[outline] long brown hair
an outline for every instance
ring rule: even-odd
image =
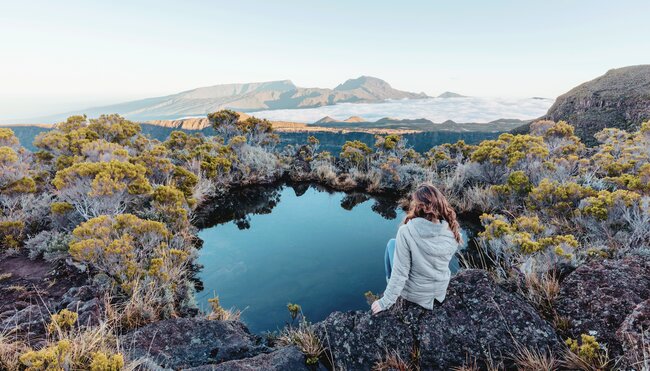
[[[455,239],[459,244],[463,242],[460,232],[460,227],[455,212],[443,194],[436,187],[429,183],[422,183],[412,194],[409,210],[405,219],[405,224],[411,220],[418,217],[426,219],[433,222],[437,222],[445,219],[454,235]]]

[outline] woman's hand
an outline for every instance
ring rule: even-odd
[[[380,304],[378,300],[377,300],[372,303],[371,308],[373,314],[376,314],[382,311],[383,311],[383,309]]]

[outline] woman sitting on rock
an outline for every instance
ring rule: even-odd
[[[389,241],[386,248],[385,259],[386,276],[388,283],[382,298],[372,303],[372,313],[376,314],[391,307],[400,296],[404,299],[428,309],[433,309],[434,299],[440,303],[445,299],[450,277],[449,263],[462,240],[456,214],[443,194],[431,184],[426,183],[419,186],[413,194],[411,204],[403,225],[399,228],[396,238]]]

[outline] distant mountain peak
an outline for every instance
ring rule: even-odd
[[[345,120],[343,121],[349,123],[353,123],[366,122],[366,120],[358,116],[351,116]]]
[[[317,121],[315,123],[319,124],[328,123],[336,122],[338,121],[329,116],[326,116]]]
[[[367,76],[361,76],[354,79],[348,79],[343,83],[334,88],[335,91],[343,91],[357,89],[362,88],[366,86],[372,86],[385,88],[392,89],[392,87],[385,81],[381,79],[375,77]]]
[[[466,97],[466,96],[453,92],[447,91],[436,97],[439,98],[461,98]]]

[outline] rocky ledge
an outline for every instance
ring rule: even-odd
[[[558,349],[561,344],[552,326],[541,318],[535,309],[520,296],[505,290],[495,283],[485,270],[466,270],[457,275],[450,284],[446,300],[431,312],[403,300],[388,311],[373,316],[367,312],[334,313],[318,325],[320,334],[331,353],[338,369],[370,370],[389,351],[396,352],[404,360],[417,363],[421,369],[445,370],[469,362],[484,364],[492,359],[502,359],[507,363],[509,357],[520,347],[535,349]]]
[[[430,311],[405,301],[400,301],[389,310],[373,316],[369,311],[336,312],[315,325],[316,333],[327,350],[319,364],[308,366],[305,357],[296,346],[276,346],[273,341],[250,333],[244,324],[234,321],[212,321],[201,317],[169,319],[150,324],[121,336],[120,343],[129,358],[141,360],[154,369],[229,370],[315,370],[329,368],[356,370],[370,370],[390,353],[424,370],[443,370],[469,363],[484,366],[497,361],[507,368],[513,366],[512,356],[523,348],[552,351],[559,356],[565,348],[562,343],[564,337],[578,338],[582,334],[593,334],[619,366],[633,370],[644,358],[644,351],[650,347],[650,261],[639,258],[596,261],[585,264],[563,277],[559,294],[554,304],[557,314],[566,324],[559,336],[555,329],[519,294],[496,283],[488,272],[481,270],[464,270],[452,278],[445,302]],[[38,340],[44,334],[41,329],[45,312],[65,308],[78,311],[85,322],[90,324],[101,306],[98,295],[80,278],[78,287],[49,285],[45,308],[38,307],[34,297],[40,290],[38,279],[57,275],[37,265],[24,272],[10,267],[26,267],[18,261],[4,261],[2,266],[14,274],[0,286],[3,293],[11,296],[12,302],[4,301],[0,318],[0,330],[11,328]],[[7,289],[18,284],[35,288],[16,295]]]
[[[492,359],[507,359],[520,347],[539,349],[559,349],[561,343],[553,328],[521,296],[507,291],[495,283],[487,272],[479,270],[465,270],[452,280],[445,303],[430,311],[402,300],[389,311],[373,316],[368,311],[334,312],[325,320],[316,324],[316,331],[329,354],[322,358],[332,360],[336,369],[369,370],[389,351],[397,352],[403,359],[417,361],[422,369],[448,369],[471,360],[480,363]],[[293,347],[272,348],[237,322],[213,321],[198,319],[173,319],[151,324],[124,336],[121,340],[126,349],[131,349],[131,358],[147,357],[162,367],[177,369],[191,368],[195,370],[314,369],[325,367],[321,365],[309,367],[305,365],[305,357]]]
[[[623,355],[629,360],[640,357],[633,351],[641,350],[640,345],[643,340],[649,341],[648,334],[642,336],[642,331],[650,330],[650,305],[647,301],[650,297],[650,261],[641,259],[629,259],[597,261],[580,266],[562,282],[561,289],[555,304],[558,314],[568,320],[570,324],[567,335],[575,339],[582,334],[593,334],[602,345],[607,347],[610,357],[616,358]]]

